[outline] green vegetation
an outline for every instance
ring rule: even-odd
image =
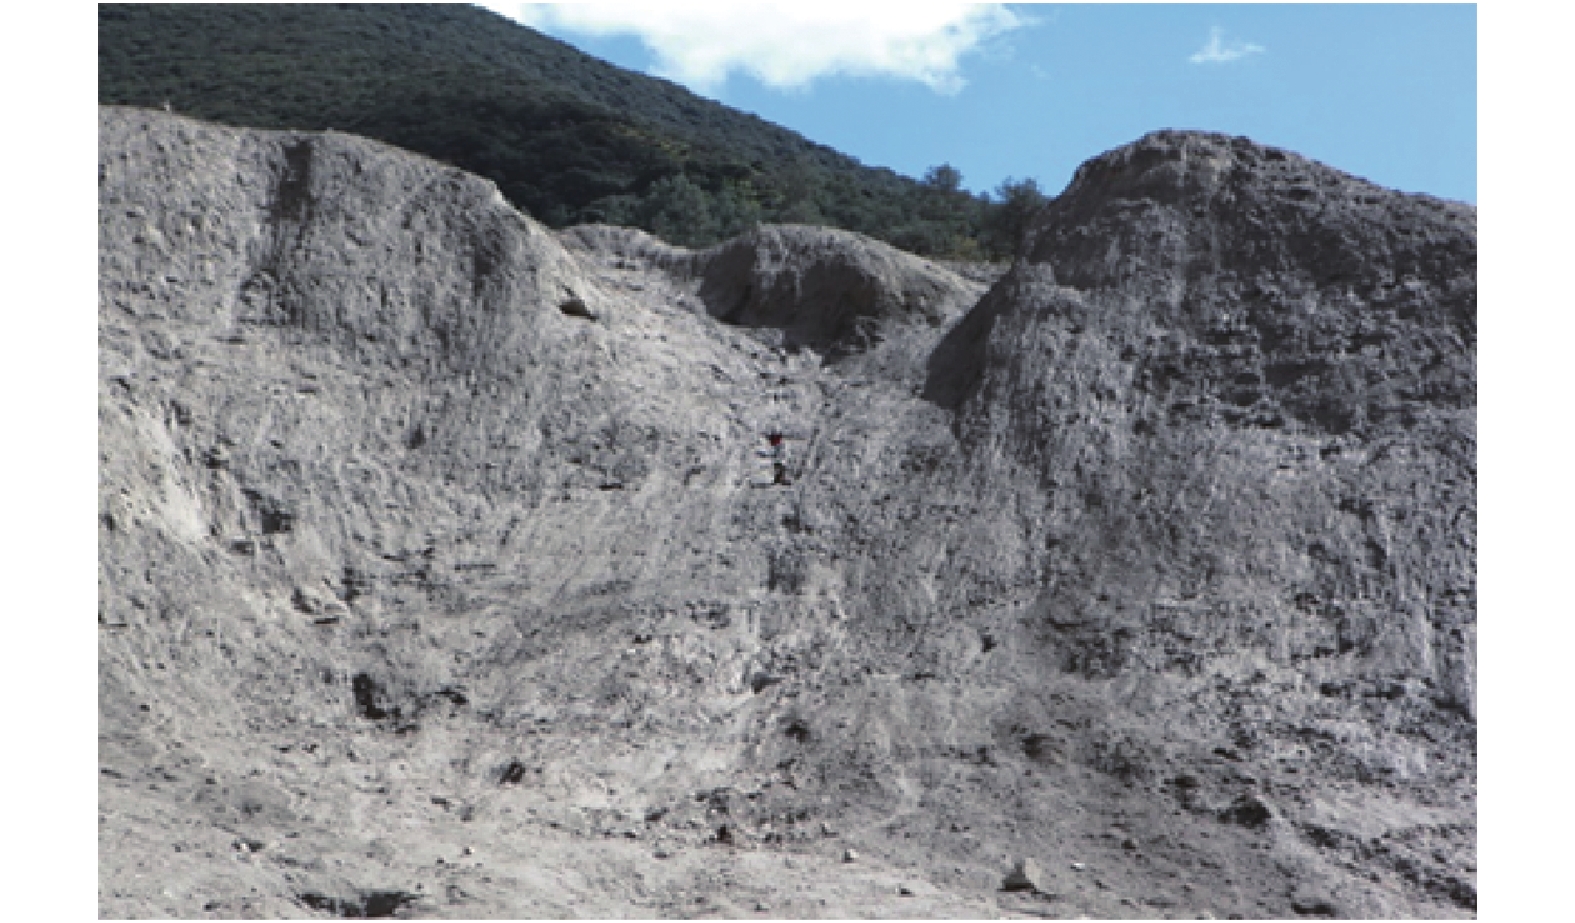
[[[617,68],[481,8],[452,5],[99,5],[99,101],[104,104],[156,107],[236,126],[349,131],[438,158],[494,180],[511,202],[552,227],[599,221],[640,227],[685,246],[707,246],[760,222],[824,224],[861,232],[925,256],[1001,259],[1011,256],[1029,209],[1045,198],[1033,181],[1004,183],[993,195],[974,196],[960,188],[961,176],[951,166],[932,167],[923,182],[872,167],[750,115],[701,98],[674,84]]]

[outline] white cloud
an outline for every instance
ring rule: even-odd
[[[1216,27],[1211,30],[1208,42],[1202,49],[1190,56],[1189,60],[1194,64],[1209,63],[1226,63],[1253,54],[1266,52],[1265,48],[1254,43],[1238,41],[1225,42],[1223,32],[1220,28]]]
[[[806,87],[818,77],[834,74],[881,75],[916,80],[943,94],[955,94],[965,83],[958,66],[961,57],[989,39],[1029,22],[1001,4],[921,2],[899,4],[847,3],[655,3],[611,2],[560,4],[487,3],[483,5],[532,27],[599,36],[625,34],[638,36],[656,57],[655,73],[702,91],[715,91],[735,72],[750,74],[769,86],[786,89]]]

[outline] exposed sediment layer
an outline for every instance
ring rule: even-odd
[[[1294,155],[1219,135],[1160,132],[1091,161],[1033,224],[1027,256],[991,285],[848,233],[783,226],[694,254],[622,228],[547,230],[509,207],[486,180],[354,136],[229,130],[157,113],[103,108],[100,119],[100,908],[106,916],[348,915],[382,909],[415,916],[937,916],[1028,915],[1471,916],[1475,906],[1475,213],[1469,207],[1386,191]],[[1034,858],[1033,888],[1000,889],[1021,858]]]

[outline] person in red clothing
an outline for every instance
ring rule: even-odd
[[[785,451],[783,443],[783,436],[779,433],[773,432],[768,435],[768,442],[771,448],[771,457],[773,461],[773,485],[788,485],[787,468],[785,462]]]

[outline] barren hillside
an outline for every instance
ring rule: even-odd
[[[103,916],[714,917],[1465,917],[1475,915],[1475,209],[1393,192],[1246,139],[1162,131],[1090,161],[1032,225],[1025,258],[1006,271],[934,264],[849,232],[782,225],[692,253],[624,228],[545,229],[511,208],[488,180],[352,135],[233,130],[139,109],[100,110],[100,906]]]

